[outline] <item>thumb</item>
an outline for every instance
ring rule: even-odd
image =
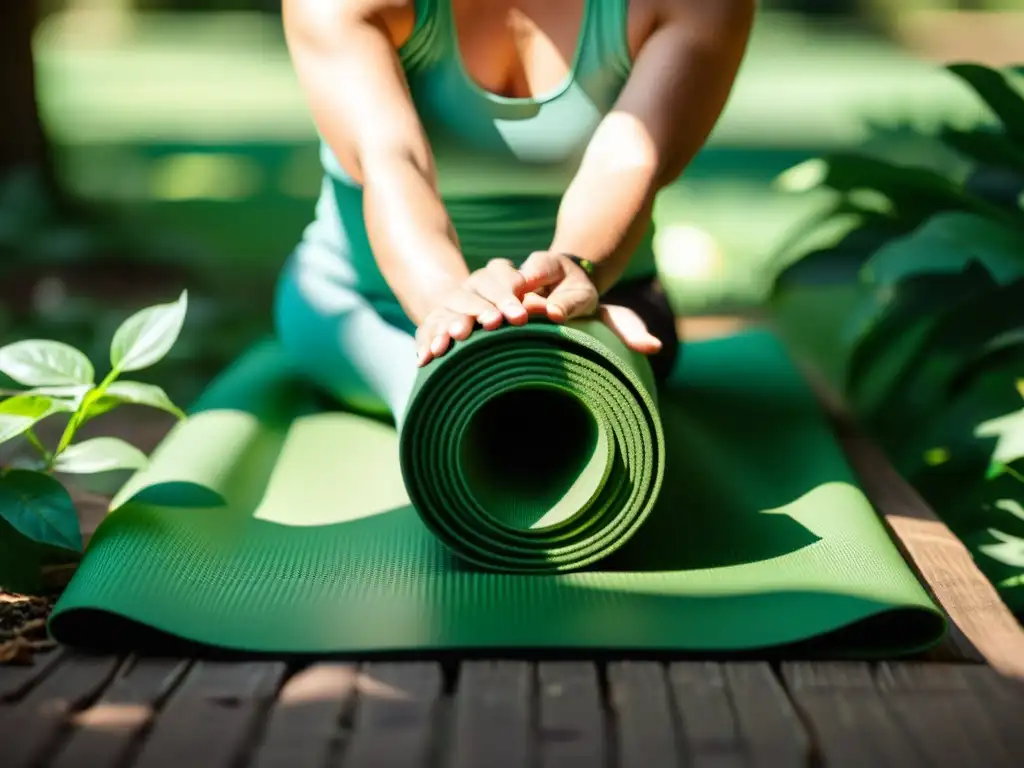
[[[626,307],[617,305],[602,305],[599,310],[599,316],[604,323],[631,349],[642,354],[648,355],[656,353],[662,349],[662,342],[650,332],[644,322],[635,311]]]
[[[535,292],[559,282],[566,276],[561,260],[551,253],[544,251],[539,251],[531,254],[518,269],[524,281],[523,292]]]
[[[556,322],[592,314],[597,309],[599,297],[595,285],[581,272],[580,275],[570,275],[555,286],[548,296],[548,314],[550,319]]]

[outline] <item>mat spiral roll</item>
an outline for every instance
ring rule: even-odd
[[[460,559],[486,569],[514,572],[557,572],[573,570],[595,563],[619,548],[638,530],[655,503],[664,473],[665,448],[653,377],[646,359],[630,350],[601,322],[589,320],[564,326],[535,321],[523,326],[476,333],[420,371],[400,435],[401,468],[409,497],[427,527]]]

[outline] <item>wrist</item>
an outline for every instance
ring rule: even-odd
[[[415,278],[419,285],[416,298],[416,304],[410,318],[416,326],[420,325],[427,316],[443,304],[451,293],[462,285],[468,277],[468,273],[464,276],[453,274],[444,274],[432,276],[425,279]]]
[[[596,267],[595,263],[588,259],[584,258],[572,253],[562,252],[558,254],[567,259],[587,275],[593,283],[593,278]]]

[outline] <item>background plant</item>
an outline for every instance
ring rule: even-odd
[[[948,71],[977,95],[982,121],[969,127],[946,122],[918,142],[942,145],[944,159],[929,166],[908,164],[866,153],[840,153],[801,164],[783,175],[779,184],[790,191],[823,193],[827,202],[815,216],[799,225],[774,258],[787,265],[777,282],[771,304],[777,324],[797,355],[812,365],[879,442],[902,475],[910,480],[960,537],[1018,615],[1024,616],[1024,335],[1024,80],[1020,72],[960,63]]]
[[[0,405],[0,443],[23,437],[34,451],[31,459],[0,470],[0,587],[24,589],[38,584],[38,557],[26,556],[40,547],[66,553],[79,553],[83,546],[78,516],[67,489],[53,474],[90,474],[121,470],[139,470],[147,464],[147,457],[133,445],[114,437],[97,437],[76,442],[76,434],[85,423],[126,403],[154,407],[183,418],[184,414],[158,385],[121,378],[126,374],[148,368],[166,356],[179,336],[187,310],[187,292],[183,292],[175,302],[148,307],[132,315],[116,329],[110,347],[110,371],[97,383],[93,364],[86,355],[74,347],[58,341],[33,339],[16,342],[0,348],[0,372],[28,389],[4,392]],[[55,444],[49,447],[40,439],[35,428],[42,420],[61,415],[68,420]]]

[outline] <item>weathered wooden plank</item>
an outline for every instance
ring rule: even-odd
[[[829,407],[841,444],[866,493],[886,523],[898,547],[950,619],[950,633],[946,647],[941,652],[944,657],[985,662],[1001,673],[1024,679],[1024,630],[1000,598],[994,586],[982,574],[967,548],[952,533],[920,496],[895,470],[880,450],[834,402]]]
[[[250,733],[275,695],[287,670],[283,663],[271,662],[245,663],[201,661],[194,665],[155,721],[152,731],[144,741],[134,764],[137,768],[225,768],[235,763],[247,748]]]
[[[84,765],[93,768],[105,768],[120,765],[141,732],[152,720],[157,708],[185,674],[189,665],[188,661],[179,659],[131,659],[94,704],[75,714],[71,721],[73,727],[61,749],[51,760],[51,768],[79,768]]]
[[[810,759],[810,738],[788,695],[769,665],[762,662],[724,664],[725,677],[729,685],[731,699],[748,751],[749,765],[776,768],[803,765]]]
[[[1021,763],[1021,755],[1002,741],[1001,735],[977,698],[977,692],[969,683],[964,665],[916,664],[882,664],[877,674],[878,685],[888,707],[894,712],[932,767],[976,765],[994,768],[1010,768]]]
[[[809,756],[809,739],[789,699],[767,663],[752,663],[677,663],[670,668],[670,678],[677,708],[679,712],[682,749],[688,764],[698,766],[804,766]]]
[[[1020,755],[1024,754],[1024,730],[1021,726],[1021,713],[1024,709],[1024,680],[1008,678],[1000,675],[989,667],[959,668],[959,674],[973,693],[989,724],[996,733],[998,739],[1011,754]]]
[[[29,768],[54,751],[73,711],[87,704],[98,695],[114,676],[121,662],[117,656],[90,656],[67,653],[59,665],[14,706],[0,707],[0,743],[3,747],[2,765],[6,768]]]
[[[59,650],[36,656],[35,661],[32,665],[0,665],[0,708],[8,703],[16,701],[24,696],[33,687],[41,682],[47,675],[51,674],[66,657],[64,650]]]
[[[615,764],[620,768],[675,768],[680,765],[672,701],[665,668],[662,664],[654,662],[620,662],[610,664],[607,671],[610,705],[615,717]]]
[[[745,765],[746,752],[727,689],[726,681],[720,665],[715,663],[679,663],[671,665],[669,674],[674,697],[679,714],[682,752],[688,765],[699,766],[714,765],[723,768],[737,768]]]
[[[490,768],[524,768],[532,764],[534,705],[533,668],[525,662],[486,661],[462,663],[455,696],[450,763],[451,768],[476,768],[481,765]]]
[[[342,719],[355,703],[358,669],[356,664],[330,663],[317,663],[297,672],[287,680],[279,694],[265,726],[252,763],[253,768],[319,768],[330,763],[331,755],[340,748]]]
[[[438,715],[443,692],[443,675],[437,663],[366,664],[361,671],[358,683],[359,698],[350,743],[343,760],[345,768],[421,768],[428,765],[438,745]]]
[[[538,664],[540,711],[539,749],[541,767],[550,768],[593,768],[605,765],[607,758],[606,737],[601,688],[596,665],[591,662],[550,662]]]
[[[854,768],[891,766],[895,768],[912,768],[928,764],[885,705],[875,685],[870,665],[862,663],[792,663],[783,665],[783,675],[790,693],[815,735],[815,741],[821,765]]]

